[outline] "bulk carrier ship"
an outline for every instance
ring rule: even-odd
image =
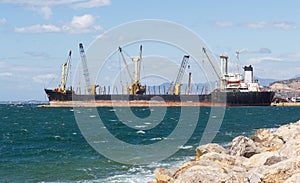
[[[189,73],[189,80],[187,86],[187,92],[181,93],[182,79],[189,60],[189,56],[184,56],[175,82],[170,83],[168,91],[162,94],[152,94],[146,92],[146,86],[140,84],[140,67],[142,59],[142,46],[140,46],[140,53],[139,57],[131,58],[135,65],[134,77],[132,77],[121,48],[118,48],[131,79],[131,84],[126,88],[124,93],[120,94],[111,94],[107,92],[105,86],[103,89],[98,85],[91,85],[88,73],[86,58],[82,43],[80,43],[79,46],[83,69],[83,73],[87,88],[87,94],[76,93],[71,86],[67,89],[66,84],[70,68],[71,50],[69,54],[68,61],[62,65],[62,75],[61,83],[56,89],[44,89],[50,102],[50,107],[74,107],[78,106],[83,107],[100,107],[123,106],[180,106],[269,106],[271,103],[275,93],[262,87],[260,87],[258,81],[255,81],[253,75],[253,68],[251,65],[243,67],[244,71],[244,76],[238,72],[238,64],[237,67],[236,73],[228,73],[228,56],[220,55],[221,70],[221,74],[217,73],[215,67],[214,69],[219,79],[219,87],[208,94],[194,94],[190,91],[191,77],[191,73]],[[210,59],[206,53],[206,49],[202,48],[204,55],[206,55],[213,68],[213,65]],[[238,51],[237,54],[237,62],[238,63]]]

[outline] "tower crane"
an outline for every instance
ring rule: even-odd
[[[91,86],[89,73],[87,65],[87,61],[85,53],[83,46],[83,45],[81,42],[79,45],[79,49],[82,63],[84,79],[85,79],[85,82],[88,93],[91,94],[95,95],[96,93],[96,88],[100,85],[92,85]]]
[[[189,56],[188,55],[184,55],[183,59],[182,60],[180,68],[176,79],[174,85],[174,95],[179,95],[180,93],[180,88],[182,84],[181,81],[182,83],[183,76],[187,65],[189,60]]]
[[[121,55],[127,71],[131,81],[131,84],[129,90],[129,94],[134,94],[132,95],[140,94],[144,94],[146,90],[145,86],[142,86],[140,83],[140,72],[141,68],[142,54],[142,44],[140,47],[140,52],[139,57],[134,57],[130,59],[134,62],[134,69],[135,67],[134,75],[134,79],[132,76],[127,63],[121,47],[119,47],[119,51]]]

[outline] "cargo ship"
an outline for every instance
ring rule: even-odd
[[[85,94],[78,93],[70,86],[66,89],[66,84],[70,67],[71,51],[70,52],[67,62],[62,65],[62,70],[61,83],[56,89],[44,89],[49,101],[51,107],[74,107],[78,106],[83,107],[100,107],[123,106],[133,106],[137,107],[142,106],[269,106],[271,103],[275,93],[272,91],[260,86],[257,80],[254,80],[253,72],[253,68],[251,65],[243,67],[244,71],[244,76],[238,72],[238,52],[236,52],[237,62],[236,73],[228,73],[228,56],[220,56],[221,73],[220,74],[214,69],[219,79],[219,87],[207,94],[190,93],[191,72],[189,75],[189,80],[187,85],[188,89],[186,93],[181,92],[182,80],[189,58],[188,54],[184,56],[175,82],[169,83],[169,87],[166,93],[152,94],[146,92],[146,85],[140,84],[140,66],[142,59],[142,46],[140,46],[140,53],[139,57],[131,58],[135,65],[134,77],[130,76],[131,80],[131,84],[127,86],[124,93],[120,94],[114,94],[106,91],[106,87],[102,88],[95,84],[91,85],[87,66],[86,58],[82,43],[80,43],[79,47],[83,70],[83,73],[87,88]],[[123,60],[129,75],[131,74],[126,63],[126,60],[123,54],[122,48],[118,48]],[[202,48],[203,53],[207,56],[208,60],[211,62],[205,48]]]

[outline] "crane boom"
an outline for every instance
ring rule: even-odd
[[[181,82],[182,82],[183,77],[187,64],[189,60],[189,56],[188,55],[184,55],[183,59],[182,60],[180,68],[176,79],[174,85],[174,93],[175,95],[179,95],[180,93],[180,88],[182,84]],[[171,88],[171,85],[170,86]]]
[[[128,67],[128,65],[126,61],[125,57],[122,51],[122,49],[123,48],[119,47],[119,52],[121,53],[122,59],[124,63],[129,76],[131,80],[131,82],[133,82],[133,78]]]
[[[68,75],[69,75],[69,71],[71,67],[70,62],[71,58],[71,54],[72,52],[70,49],[67,63],[67,67],[65,79],[65,83],[67,83]]]
[[[138,58],[136,65],[137,63],[137,68],[136,73],[137,71],[137,77],[135,79],[136,81],[134,82],[139,82],[140,78],[141,67],[142,57],[142,45],[140,45],[140,51],[139,60]]]
[[[179,84],[183,81],[182,80],[185,70],[186,67],[189,59],[189,56],[187,55],[185,55],[182,60],[182,61],[177,77],[175,81],[175,84]]]
[[[127,63],[121,47],[119,47],[119,51],[121,55],[127,71],[130,78],[131,82],[129,89],[129,94],[135,94],[133,95],[139,94],[137,95],[144,94],[146,91],[146,87],[141,85],[139,79],[140,81],[141,60],[142,62],[142,46],[141,44],[140,49],[139,57],[134,57],[130,59],[134,62],[134,78],[133,78],[131,73],[128,67],[128,65]]]
[[[83,68],[83,73],[85,81],[86,87],[88,89],[88,93],[92,92],[91,91],[91,87],[89,73],[87,65],[87,61],[83,46],[83,45],[81,42],[79,45],[80,54]]]
[[[210,63],[215,73],[220,80],[223,79],[221,77],[214,66],[210,58],[207,53],[205,48],[203,46],[202,50],[206,56]]]

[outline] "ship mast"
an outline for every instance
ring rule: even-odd
[[[236,54],[236,73],[238,76],[239,72],[239,65],[238,67],[239,59],[239,52],[237,49]]]

